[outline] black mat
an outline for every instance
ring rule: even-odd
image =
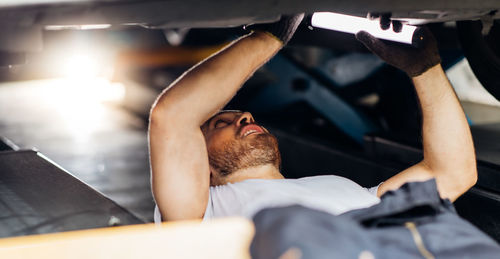
[[[138,224],[143,222],[111,200],[76,178],[37,152],[33,151],[2,151],[0,157],[0,237],[4,237],[94,228],[105,227],[112,225],[119,225]]]
[[[10,140],[4,137],[0,136],[0,151],[8,151],[19,150],[19,147],[16,145]]]

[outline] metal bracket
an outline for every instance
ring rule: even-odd
[[[357,142],[362,143],[364,135],[377,129],[376,124],[372,122],[369,118],[342,99],[336,94],[324,86],[314,78],[302,71],[289,60],[279,53],[263,68],[267,71],[278,76],[272,85],[263,89],[253,100],[249,105],[252,111],[263,111],[276,110],[285,107],[290,104],[301,101],[305,101],[319,113],[336,126],[347,135]]]

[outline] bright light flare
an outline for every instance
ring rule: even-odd
[[[113,112],[113,108],[104,104],[118,104],[123,101],[125,94],[125,87],[120,83],[116,83],[109,80],[112,74],[113,67],[114,53],[104,48],[106,46],[94,46],[87,42],[80,42],[61,47],[47,56],[50,74],[58,78],[44,81],[45,86],[42,99],[46,100],[48,106],[55,108],[54,116],[62,122],[60,126],[65,126],[72,135],[79,141],[85,141],[108,126],[107,114]]]
[[[317,12],[313,14],[311,21],[312,26],[327,29],[355,34],[360,31],[366,31],[375,37],[382,39],[408,44],[415,44],[414,35],[417,28],[416,26],[407,25],[403,25],[401,32],[397,33],[393,31],[392,27],[386,30],[381,30],[379,20],[370,20],[366,18],[328,12]]]
[[[107,78],[112,70],[112,66],[106,63],[105,59],[93,52],[80,50],[76,54],[65,56],[60,56],[54,64],[54,66],[57,70],[57,74],[62,77],[58,82],[63,82],[66,86],[67,90],[60,93],[73,98],[81,100],[87,103],[92,102],[117,102],[122,100],[124,96],[124,88],[122,84],[118,83],[113,83]]]
[[[68,79],[61,81],[65,83],[67,88],[71,89],[72,94],[75,99],[77,98],[82,101],[86,103],[99,102],[116,102],[120,101],[124,98],[125,92],[125,87],[120,83],[115,82],[111,82],[105,78],[99,77],[95,77],[93,78],[82,78],[74,80],[72,79]]]
[[[119,83],[113,83],[104,78],[75,79],[63,78],[42,81],[46,85],[41,94],[41,99],[46,102],[46,106],[53,107],[56,111],[55,116],[62,122],[60,126],[65,127],[69,133],[79,141],[85,142],[97,132],[99,132],[106,128],[108,124],[107,114],[112,110],[103,103],[118,102],[123,99],[125,92],[124,86]]]
[[[86,55],[78,54],[79,55],[74,55],[67,57],[65,61],[62,64],[62,72],[65,77],[74,78],[88,78],[97,77],[99,74],[100,67],[98,63],[92,58]]]

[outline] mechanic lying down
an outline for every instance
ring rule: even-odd
[[[276,258],[292,247],[298,249],[303,258],[458,258],[475,256],[479,258],[500,258],[500,248],[494,241],[457,215],[451,203],[475,184],[477,179],[476,162],[471,134],[462,108],[441,66],[436,41],[426,28],[424,46],[418,49],[378,40],[365,32],[359,32],[356,37],[383,60],[407,73],[413,81],[423,114],[423,161],[401,172],[375,187],[367,189],[345,178],[332,175],[286,180],[280,172],[281,161],[277,140],[268,130],[258,125],[250,113],[238,111],[221,111],[247,79],[283,47],[290,39],[304,15],[283,16],[279,22],[256,29],[190,69],[163,91],[154,104],[150,115],[149,138],[153,193],[156,201],[155,221],[165,220],[206,219],[229,216],[243,216],[254,220],[256,233],[250,250],[254,258]]]

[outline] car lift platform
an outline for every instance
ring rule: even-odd
[[[18,259],[33,258],[44,258],[101,259],[118,258],[122,259],[151,258],[189,258],[196,259],[200,258],[215,259],[225,258],[244,259],[250,258],[249,249],[254,233],[253,223],[243,218],[225,218],[213,220],[209,222],[191,221],[183,221],[164,223],[160,225],[146,224],[64,232],[60,233],[16,237],[0,239],[0,258]]]

